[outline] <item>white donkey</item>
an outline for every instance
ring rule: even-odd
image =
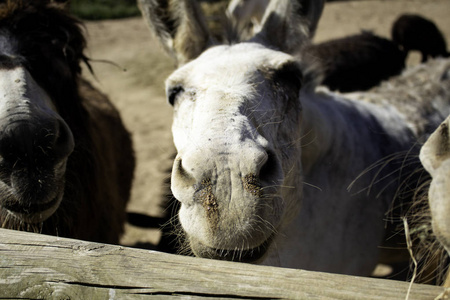
[[[174,107],[173,138],[178,152],[172,170],[172,193],[181,203],[179,219],[193,253],[197,256],[341,273],[367,275],[374,269],[385,234],[384,216],[395,196],[399,166],[393,156],[401,157],[415,145],[419,132],[415,125],[393,105],[382,101],[375,103],[347,99],[327,92],[316,92],[308,83],[308,69],[295,54],[309,41],[308,34],[314,26],[310,11],[323,6],[322,1],[288,0],[271,1],[262,22],[262,30],[248,41],[231,45],[214,45],[195,0],[168,1],[165,6],[154,0],[138,0],[142,14],[167,51],[175,57],[179,67],[166,81],[167,100]],[[365,169],[386,157],[390,159],[382,167],[369,170],[355,182],[351,191],[347,188]],[[430,106],[427,118],[442,121],[441,111]],[[424,102],[413,102],[410,106],[425,106]]]

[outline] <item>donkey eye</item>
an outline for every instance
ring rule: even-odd
[[[177,98],[180,94],[184,92],[184,88],[181,86],[175,86],[170,88],[169,88],[167,93],[168,101],[172,106],[174,105]]]

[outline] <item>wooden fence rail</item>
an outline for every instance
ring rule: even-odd
[[[128,299],[181,297],[193,299],[203,298],[249,299],[272,299],[277,298],[304,299],[404,299],[410,284],[403,282],[323,273],[211,260],[173,255],[152,251],[122,247],[10,230],[0,229],[0,299]],[[409,299],[433,299],[443,292],[443,288],[429,285],[413,284]]]

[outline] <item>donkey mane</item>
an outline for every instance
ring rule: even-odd
[[[32,53],[33,46],[48,43],[58,43],[56,46],[62,50],[67,62],[70,66],[72,73],[81,74],[80,60],[88,64],[88,59],[83,52],[86,47],[86,41],[82,29],[82,23],[63,9],[64,4],[39,0],[34,1],[24,0],[21,1],[9,1],[5,4],[0,4],[0,24],[3,26],[11,24],[10,28],[14,34],[20,35],[23,42],[23,50],[27,53]]]

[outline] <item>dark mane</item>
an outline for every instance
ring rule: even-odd
[[[0,25],[9,27],[15,35],[20,36],[24,42],[31,42],[28,44],[23,42],[24,51],[30,52],[31,47],[37,45],[52,45],[53,50],[59,49],[62,53],[70,67],[73,74],[81,74],[80,61],[89,62],[83,52],[86,46],[86,42],[83,32],[83,26],[81,22],[64,10],[64,5],[59,3],[37,0],[32,1],[23,0],[21,1],[9,1],[5,4],[0,4]]]

